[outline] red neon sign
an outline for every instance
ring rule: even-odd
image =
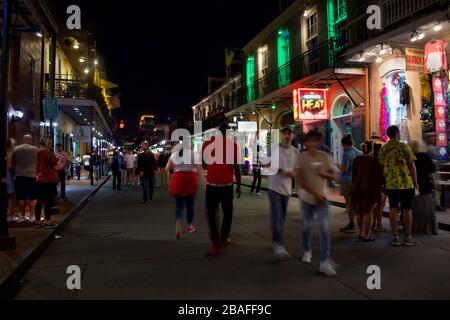
[[[302,88],[294,90],[293,95],[294,103],[293,101],[294,117],[295,121],[310,120],[324,120],[328,119],[327,93],[327,89]]]

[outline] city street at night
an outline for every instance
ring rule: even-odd
[[[404,247],[394,248],[389,245],[389,236],[385,233],[369,244],[358,242],[357,236],[339,233],[338,228],[345,224],[343,209],[333,208],[331,228],[332,236],[332,256],[340,266],[337,278],[332,279],[325,277],[318,272],[318,242],[313,240],[313,262],[310,266],[301,262],[302,251],[299,207],[297,199],[291,198],[286,225],[286,237],[287,249],[293,258],[281,262],[273,259],[271,249],[270,215],[266,193],[260,198],[248,194],[249,190],[245,187],[243,197],[235,202],[235,215],[232,230],[232,245],[226,248],[220,257],[207,257],[206,252],[209,242],[205,216],[203,196],[199,195],[195,223],[199,232],[192,234],[183,234],[181,240],[176,240],[174,232],[174,205],[166,190],[158,189],[152,203],[142,204],[140,190],[126,188],[120,193],[114,192],[110,183],[102,188],[94,199],[75,217],[62,233],[63,238],[54,242],[23,278],[23,283],[15,299],[177,299],[221,300],[338,299],[448,299],[450,292],[448,284],[450,280],[450,233],[442,232],[441,236],[417,238],[424,244],[420,247]],[[66,270],[69,265],[79,265],[82,270],[82,289],[74,292],[68,291],[66,285],[67,276]],[[369,291],[365,283],[369,276],[366,272],[369,265],[378,265],[381,269],[381,290]]]

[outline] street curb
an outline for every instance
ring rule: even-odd
[[[440,223],[438,225],[441,230],[450,232],[450,224]],[[335,207],[342,208],[346,208],[345,204],[340,202],[330,201],[330,204]],[[389,213],[388,211],[384,211],[384,216],[385,218],[389,218]],[[251,185],[243,183],[243,184],[240,185],[251,188]],[[259,189],[266,191],[268,191],[268,189],[264,187],[262,187]],[[295,196],[297,195],[291,197],[297,198],[299,197]]]
[[[75,205],[75,207],[63,216],[58,224],[58,226],[42,239],[37,240],[37,245],[27,250],[21,260],[11,265],[10,270],[0,277],[0,300],[12,300],[20,288],[22,278],[45,251],[55,239],[55,236],[60,234],[60,233],[64,228],[90,200],[109,180],[111,176],[108,176],[97,188],[93,190]]]

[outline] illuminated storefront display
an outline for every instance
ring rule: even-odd
[[[327,90],[323,89],[303,88],[294,90],[293,94],[294,121],[310,120],[327,120],[329,116],[327,101]]]

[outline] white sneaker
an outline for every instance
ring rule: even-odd
[[[337,276],[337,273],[333,265],[336,263],[331,263],[328,260],[323,263],[321,263],[319,270],[319,272],[323,273],[329,277],[333,277]]]
[[[312,252],[305,252],[303,256],[302,262],[305,263],[309,263],[307,264],[311,263],[312,259]]]
[[[273,253],[276,258],[281,260],[290,258],[291,256],[287,251],[284,246],[279,243],[275,243],[273,246]]]
[[[257,193],[255,195],[260,197],[261,196],[262,196],[261,192]]]

